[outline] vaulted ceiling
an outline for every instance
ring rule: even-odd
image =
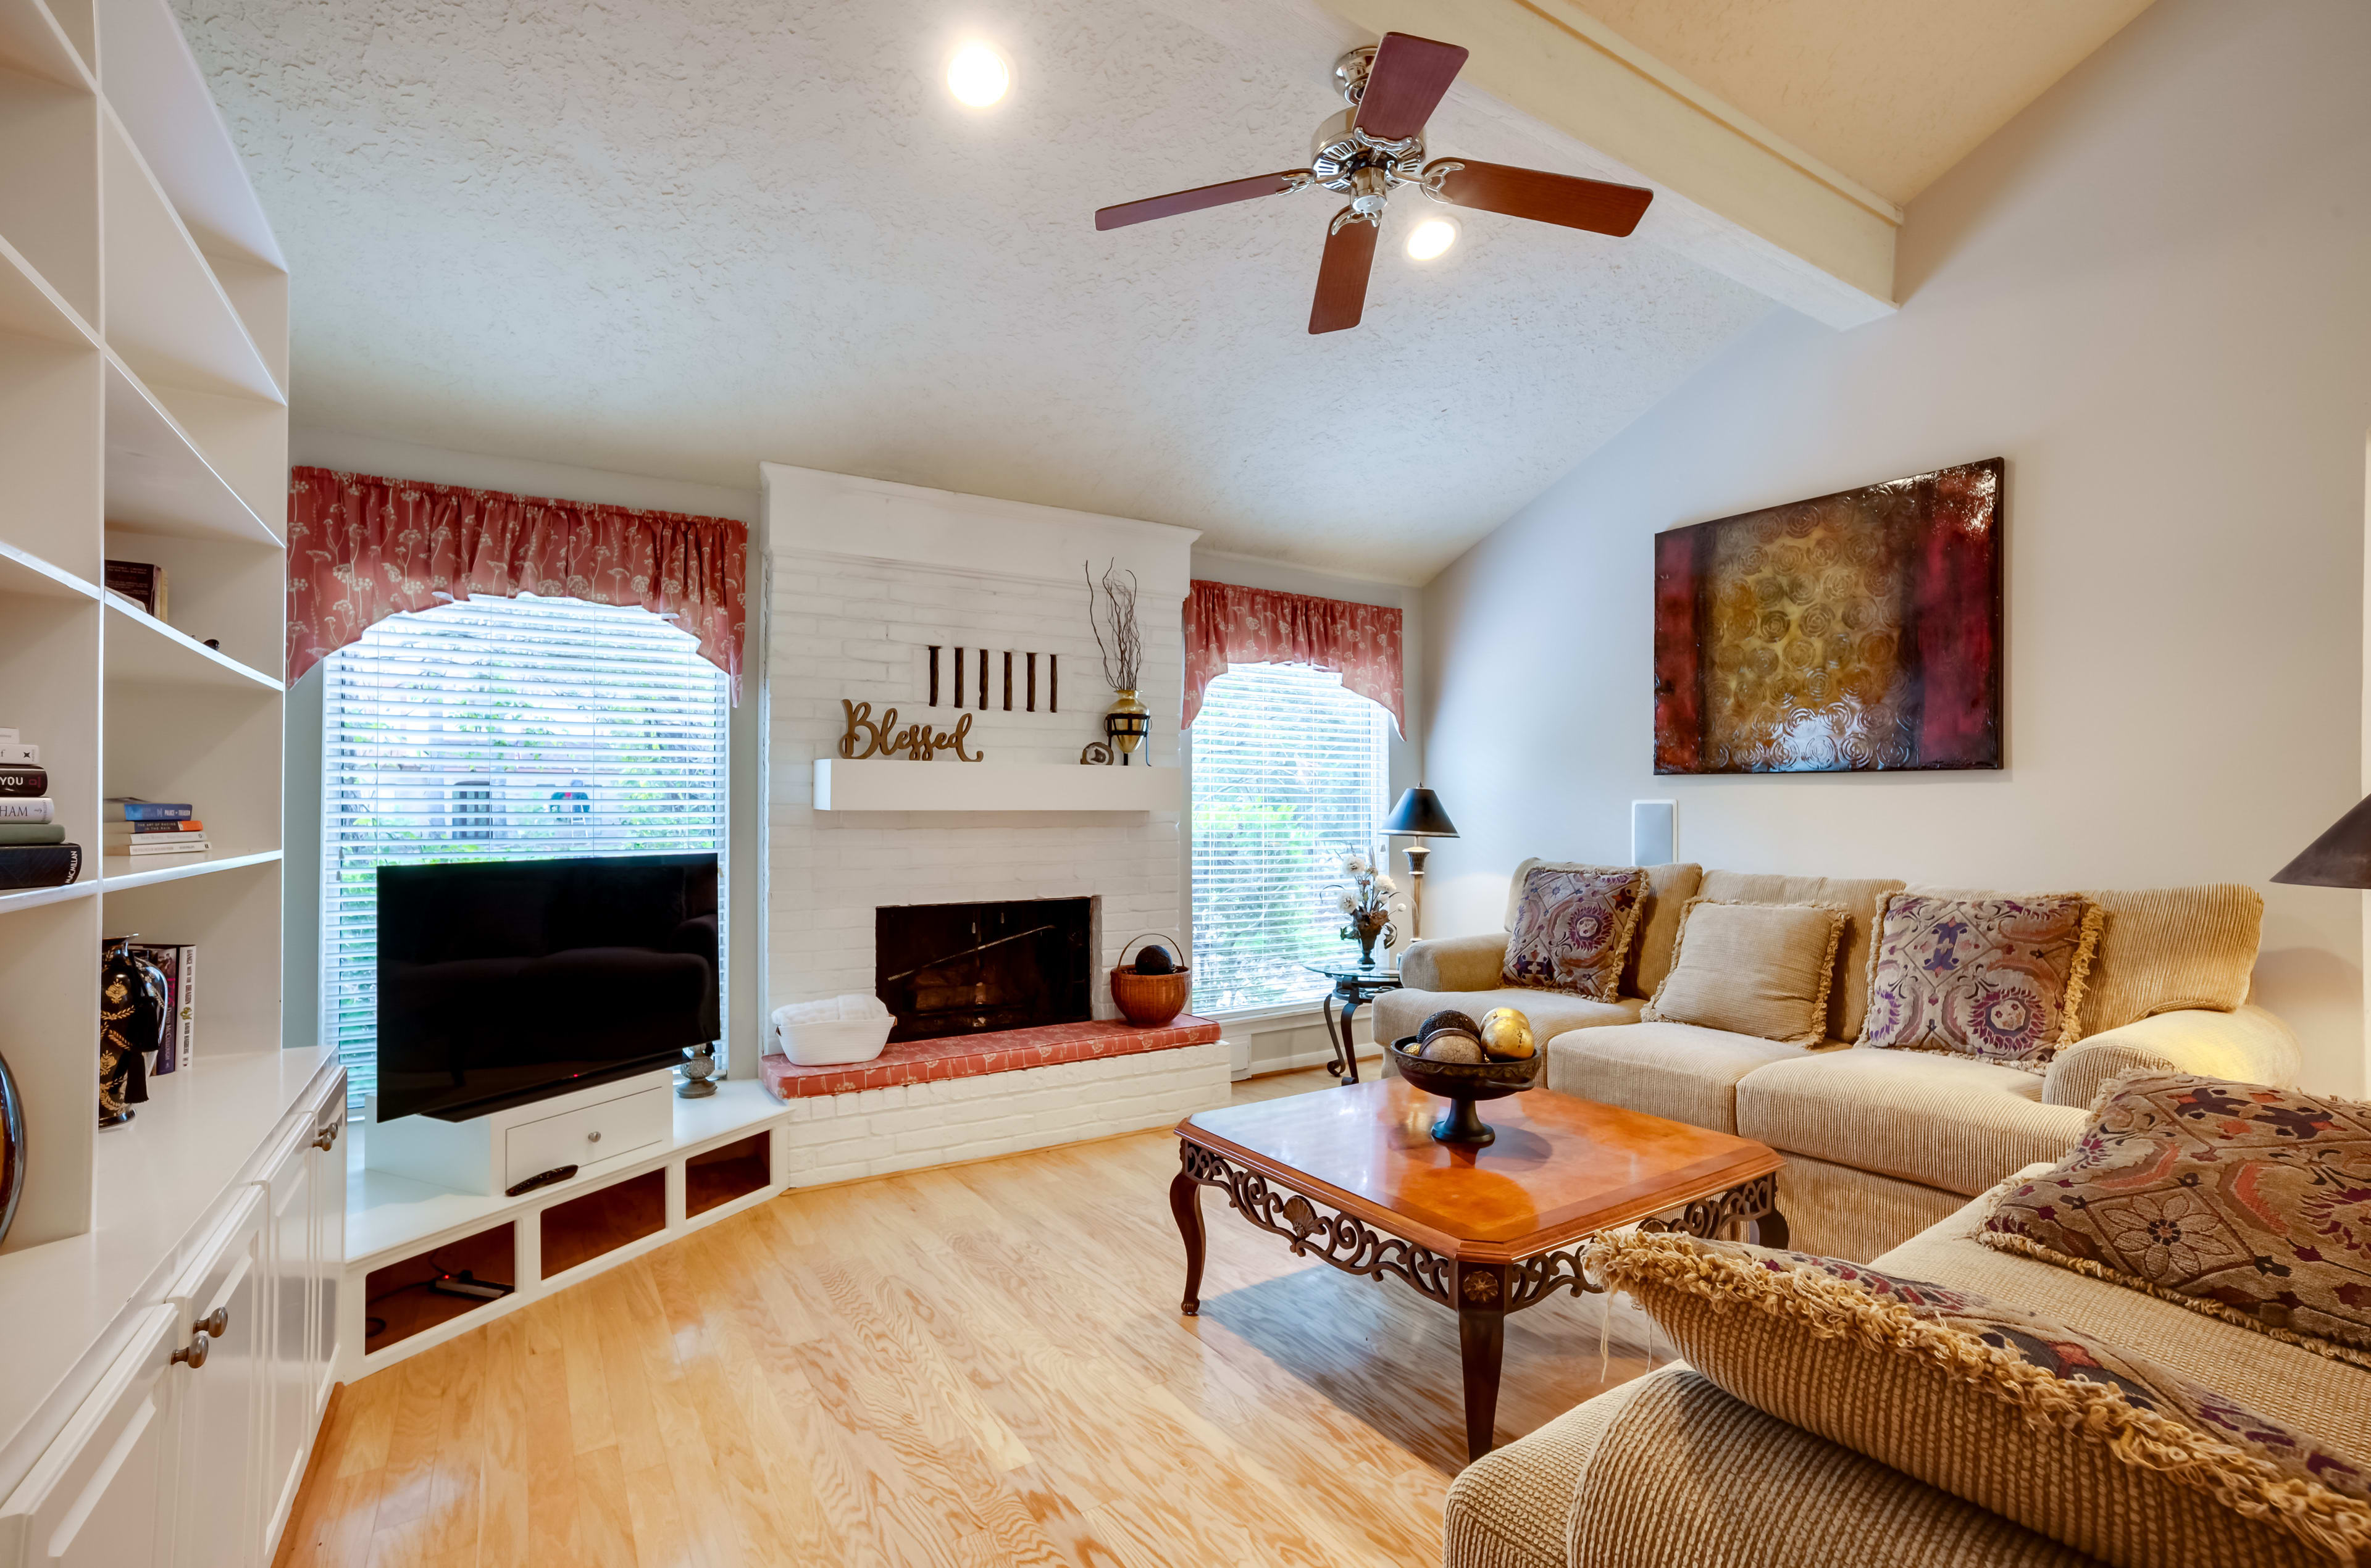
[[[1450,255],[1420,266],[1398,249],[1415,203],[1394,203],[1362,328],[1321,338],[1303,331],[1324,224],[1338,199],[1299,193],[1099,235],[1091,213],[1107,202],[1304,163],[1310,132],[1333,110],[1332,61],[1366,34],[1300,0],[175,0],[286,249],[292,271],[293,408],[297,422],[490,454],[752,487],[760,459],[1204,528],[1209,545],[1374,577],[1421,582],[1671,389],[1774,306],[1648,224],[1629,242],[1470,213]],[[1622,174],[1586,146],[1463,87],[1434,117],[1430,150],[1588,174]],[[989,38],[1014,62],[1012,93],[988,111],[954,104],[940,80],[949,53],[967,37]]]

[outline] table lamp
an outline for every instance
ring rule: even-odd
[[[2371,890],[2371,797],[2365,798],[2317,838],[2270,880],[2277,883]]]
[[[1420,785],[1405,790],[1381,827],[1383,834],[1422,839],[1433,837],[1453,838],[1460,836],[1434,791]],[[1419,842],[1404,847],[1411,879],[1411,939],[1420,937],[1422,878],[1430,846]]]

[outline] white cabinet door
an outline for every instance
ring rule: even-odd
[[[318,1172],[314,1209],[317,1231],[315,1252],[318,1280],[314,1337],[312,1420],[318,1422],[339,1366],[340,1291],[344,1268],[347,1174],[346,1078],[341,1073],[315,1113],[317,1131],[313,1155]]]
[[[263,1463],[260,1474],[264,1543],[272,1541],[298,1487],[312,1430],[313,1349],[318,1284],[316,1205],[318,1170],[312,1116],[300,1113],[267,1153],[264,1165],[268,1240],[264,1260],[266,1297],[264,1377],[268,1409],[263,1427]]]
[[[9,1559],[31,1568],[164,1568],[170,1556],[174,1401],[179,1381],[171,1358],[182,1341],[180,1313],[172,1307],[157,1306],[136,1314],[132,1339],[0,1512],[0,1539],[22,1540],[21,1555]]]
[[[180,1460],[177,1469],[176,1568],[258,1568],[265,1517],[262,1437],[266,1423],[267,1255],[269,1245],[265,1188],[245,1186],[232,1214],[170,1293],[194,1332],[208,1335],[203,1365],[177,1368]]]

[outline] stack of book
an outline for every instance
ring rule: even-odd
[[[191,803],[149,801],[136,797],[110,797],[107,802],[108,854],[141,857],[180,855],[207,852],[211,847]]]
[[[71,884],[80,875],[82,847],[65,842],[65,828],[57,823],[46,771],[40,765],[38,746],[24,744],[14,729],[0,729],[0,893]]]

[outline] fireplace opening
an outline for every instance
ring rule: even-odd
[[[891,1042],[931,1039],[1089,1020],[1092,1014],[1093,899],[1081,898],[889,906],[876,908],[876,994],[896,1019]]]

